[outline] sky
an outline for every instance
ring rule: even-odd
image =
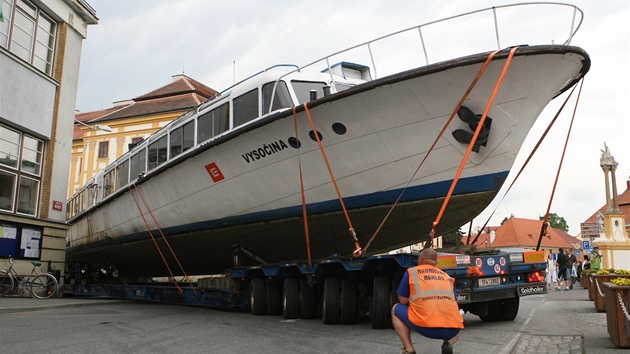
[[[404,0],[395,2],[368,0],[357,1],[313,0],[240,1],[170,0],[86,0],[97,12],[100,24],[89,27],[87,39],[83,43],[77,108],[81,113],[112,107],[114,102],[137,97],[171,82],[171,76],[182,73],[218,91],[274,64],[307,64],[329,54],[392,32],[461,13],[516,1],[463,0],[431,1]],[[592,59],[591,69],[586,76],[550,211],[564,218],[569,225],[569,235],[578,235],[582,223],[606,203],[604,177],[599,161],[605,143],[618,163],[616,176],[618,193],[624,192],[630,176],[630,121],[627,106],[630,96],[630,10],[628,0],[577,0],[569,2],[584,11],[584,21],[570,44],[586,49]],[[499,203],[500,198],[566,96],[562,96],[547,107],[531,131],[521,150],[508,180],[493,203],[473,221],[473,227],[483,225],[496,208],[489,225],[499,225],[505,217],[536,219],[546,214],[575,102],[572,98],[560,119],[506,197]],[[528,21],[538,21],[542,13],[530,13],[511,21],[517,33],[530,35],[532,30],[521,30],[519,26]],[[557,41],[555,32],[548,41]],[[442,28],[446,33],[458,29]],[[445,43],[444,49],[453,48]],[[461,230],[467,232],[467,224]]]

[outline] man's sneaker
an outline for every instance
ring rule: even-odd
[[[568,288],[565,288],[564,291],[569,291],[572,289]]]
[[[451,343],[448,341],[444,341],[444,342],[442,345],[441,350],[442,354],[453,354],[453,349]]]
[[[407,351],[403,346],[402,350],[402,354],[416,354],[416,351],[415,350],[409,351]]]
[[[561,291],[561,288],[560,287],[556,287],[555,290],[556,291]]]

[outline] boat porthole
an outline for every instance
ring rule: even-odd
[[[287,139],[290,146],[296,149],[300,148],[301,146],[301,142],[297,139],[295,137],[291,137]]]
[[[347,131],[347,129],[345,125],[341,123],[337,122],[335,123],[333,123],[332,127],[333,131],[339,135],[342,135],[346,133]]]
[[[309,132],[309,136],[313,141],[317,141],[317,137],[315,135],[314,131],[312,130],[310,131]],[[320,142],[321,140],[322,142],[323,138],[322,134],[318,131],[317,130],[317,134]]]

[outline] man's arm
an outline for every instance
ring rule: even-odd
[[[400,295],[398,295],[399,303],[403,305],[408,305],[409,303],[409,299],[408,297],[404,297]]]

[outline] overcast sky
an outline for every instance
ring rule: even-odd
[[[272,1],[137,0],[86,0],[97,12],[100,24],[90,27],[83,45],[77,109],[86,112],[111,107],[113,102],[134,98],[171,82],[171,76],[182,73],[219,91],[256,72],[275,64],[305,64],[337,51],[395,31],[460,13],[515,1],[460,0],[456,1],[337,1],[333,0],[301,1],[290,0]],[[630,3],[626,0],[571,1],[585,12],[584,22],[571,44],[584,48],[591,56],[592,66],[586,78],[574,125],[551,211],[565,218],[573,236],[579,232],[580,224],[605,203],[604,178],[598,161],[605,142],[618,163],[617,177],[618,193],[624,192],[630,173],[629,65]],[[565,113],[516,184],[498,208],[489,225],[498,225],[504,217],[537,218],[546,212],[573,105]],[[515,165],[520,166],[566,96],[561,96],[546,109],[530,134]],[[481,226],[497,205],[496,201],[473,222],[474,226]],[[537,14],[529,14],[518,21],[536,18]]]

